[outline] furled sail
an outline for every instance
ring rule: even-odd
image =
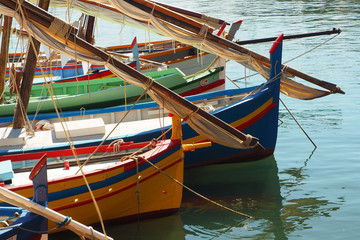
[[[140,29],[150,30],[153,33],[161,36],[164,35],[163,33],[147,23],[138,21],[126,15],[117,9],[113,7],[109,4],[107,0],[54,0],[50,1],[50,6],[66,8],[69,7],[77,10],[88,15],[94,16],[103,19],[107,21],[132,27]],[[220,28],[222,23],[225,21],[219,19],[213,18],[204,14],[196,13],[189,16],[195,20],[206,24],[215,28]],[[38,0],[31,0],[28,2],[36,3]]]
[[[205,51],[213,53],[224,58],[238,62],[246,67],[254,70],[261,74],[266,79],[268,79],[270,63],[269,59],[257,53],[242,47],[232,42],[214,35],[208,30],[205,24],[199,30],[196,23],[192,24],[189,20],[186,22],[178,23],[179,16],[171,11],[151,1],[143,0],[108,0],[109,4],[132,18],[140,21],[147,22],[175,40],[192,45]],[[314,84],[321,86],[329,91],[318,90],[308,86],[298,83],[287,78],[285,74],[282,75],[282,82],[287,82],[287,88],[281,92],[285,92],[290,96],[302,99],[311,99],[324,96],[333,93],[344,93],[339,87],[334,84],[323,81],[301,72],[288,66],[283,65],[284,71],[290,74],[298,76]],[[166,13],[173,15],[174,19],[162,16]],[[169,24],[165,20],[170,22]]]
[[[213,141],[223,145],[235,148],[246,148],[261,147],[257,138],[244,134],[217,118],[199,108],[195,105],[144,75],[132,68],[111,57],[111,56],[76,36],[77,30],[73,27],[62,20],[25,1],[7,0],[0,0],[0,13],[9,16],[14,17],[31,35],[44,44],[68,56],[97,64],[104,64],[116,75],[130,83],[142,87],[147,90],[150,96],[161,105],[171,112],[186,120],[192,128],[200,134]]]
[[[65,7],[69,5],[84,13],[99,17],[109,21],[127,25],[142,29],[147,29],[156,34],[170,37],[176,40],[193,46],[207,52],[213,53],[226,59],[232,60],[237,62],[248,68],[261,74],[265,79],[269,79],[269,64],[268,59],[258,54],[244,48],[234,48],[230,47],[237,45],[229,41],[232,45],[223,46],[218,44],[215,39],[207,37],[211,32],[208,26],[218,27],[218,25],[210,23],[218,23],[217,19],[213,20],[208,16],[206,24],[198,18],[194,20],[188,16],[184,16],[170,9],[166,10],[175,16],[179,16],[184,20],[188,20],[190,28],[195,27],[195,31],[191,31],[183,28],[183,24],[174,24],[174,22],[169,22],[156,16],[155,9],[160,8],[166,9],[163,5],[152,1],[147,1],[102,0],[98,1],[90,0],[51,0],[52,6]],[[307,80],[328,90],[328,91],[313,88],[297,82],[288,78],[287,75],[282,74],[282,79],[281,92],[291,97],[304,100],[308,100],[325,96],[334,93],[344,93],[341,89],[335,85],[315,78],[284,65],[284,69],[288,71],[292,70],[289,75],[294,75],[299,74],[304,77],[305,76]],[[150,13],[143,10],[145,8],[151,9]]]

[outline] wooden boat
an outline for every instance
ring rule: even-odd
[[[51,85],[51,92],[56,99],[57,107],[63,111],[69,110],[88,109],[102,107],[107,107],[117,105],[122,105],[126,103],[131,103],[137,100],[142,94],[144,90],[140,87],[132,85],[125,85],[124,81],[117,77],[88,81],[56,83]],[[224,85],[225,80],[220,78],[220,73],[223,68],[213,68],[193,76],[186,76],[176,68],[160,71],[145,74],[172,90],[183,96],[204,92]],[[55,112],[53,101],[48,89],[46,85],[33,85],[27,113],[32,114],[38,112]],[[0,116],[12,116],[16,105],[15,98],[10,98],[10,92],[8,88],[4,94],[5,100],[5,104],[0,105]],[[140,101],[148,101],[151,99],[147,96],[143,96]]]
[[[66,78],[84,74],[83,66],[81,62],[73,59],[68,60],[65,64],[62,65],[60,58],[58,60],[49,62],[45,59],[45,56],[40,57],[41,61],[40,61],[35,69],[35,78],[41,79],[42,78],[52,78],[57,79]],[[14,65],[14,69],[19,72],[23,71],[23,61],[19,62],[10,62],[10,66]],[[98,65],[92,65],[88,68],[91,73],[93,71],[104,70],[104,66]],[[10,71],[11,67],[8,67],[6,71],[6,79],[9,79]],[[25,59],[24,53],[19,55],[24,55],[22,58]],[[16,56],[17,54],[11,54],[9,57],[12,55]],[[19,61],[19,59],[16,60]]]
[[[268,82],[262,86],[257,86],[249,88],[219,91],[187,97],[199,106],[212,112],[212,114],[245,133],[259,137],[262,145],[266,149],[237,149],[228,147],[215,143],[209,148],[186,152],[185,167],[189,168],[208,164],[257,160],[272,154],[275,148],[277,136],[278,106],[279,98],[279,79],[273,80],[275,73],[281,71],[273,66],[271,71],[272,75]],[[69,127],[69,133],[75,142],[74,147],[81,148],[95,146],[103,141],[103,137],[108,135],[111,129],[112,134],[103,144],[107,144],[120,139],[124,142],[145,142],[151,139],[157,138],[165,131],[169,129],[169,118],[158,119],[159,114],[167,114],[158,110],[156,103],[151,102],[136,105],[135,111],[129,116],[130,122],[125,122],[116,131],[112,130],[115,123],[125,115],[130,106],[114,107],[113,108],[90,110],[82,115],[77,112],[64,112],[64,120],[68,120],[67,125],[74,124],[75,128]],[[55,123],[53,131],[36,132],[37,136],[28,139],[25,146],[18,150],[14,149],[0,152],[2,156],[0,160],[9,157],[22,166],[26,166],[26,160],[39,154],[45,150],[50,154],[64,154],[63,150],[70,147],[65,144],[64,136],[59,134],[62,130],[59,123]],[[183,142],[187,144],[197,144],[208,140],[194,131],[187,123],[183,123]],[[89,126],[89,121],[96,122],[103,125],[102,131],[95,131],[94,126]],[[35,116],[41,119],[55,120],[57,116],[49,114]],[[49,145],[35,148],[40,143],[35,140],[40,137]],[[79,126],[87,126],[82,135],[78,133]],[[141,115],[142,120],[133,120]],[[281,62],[281,57],[277,56],[277,62]],[[96,132],[91,133],[90,129]]]
[[[6,207],[0,207],[0,216],[2,216],[0,231],[0,239],[30,239],[38,236],[40,232],[46,232],[48,229],[48,223],[47,219],[43,217],[26,210],[19,207]],[[31,179],[33,183],[33,196],[34,194],[33,202],[43,206],[47,206],[47,182],[46,167],[39,170],[39,174],[34,174],[35,170],[31,175]],[[13,177],[13,173],[10,161],[5,161],[0,163],[1,169],[0,177],[0,181],[8,181]],[[27,231],[24,229],[29,229],[32,231]],[[46,158],[42,158],[44,159],[46,164]],[[40,194],[41,190],[44,194]]]
[[[217,56],[203,52],[198,53],[197,49],[191,46],[168,40],[156,41],[148,43],[138,43],[139,47],[141,63],[141,71],[145,73],[148,72],[156,71],[160,68],[178,68],[186,75],[194,74],[210,67],[214,64],[216,57]],[[39,57],[40,61],[35,70],[35,78],[34,83],[38,84],[44,82],[44,76],[48,81],[51,79],[56,82],[83,80],[110,77],[115,77],[113,73],[102,65],[93,64],[89,66],[88,72],[84,72],[82,62],[71,59],[62,66],[60,55],[51,62],[45,56],[43,52]],[[130,45],[121,45],[117,46],[105,47],[106,51],[126,61],[133,66],[129,52],[131,52]],[[10,61],[9,65],[14,65],[15,69],[20,72],[23,70],[23,64],[26,54],[9,54]],[[6,71],[6,79],[9,79],[10,66]]]
[[[244,98],[258,87],[218,91],[188,97],[186,98],[211,111],[211,113],[245,133],[257,136],[266,150],[248,149],[233,149],[215,143],[208,148],[186,153],[185,168],[215,163],[238,162],[256,160],[272,154],[275,148],[277,136],[278,104],[276,93],[276,86],[269,85],[252,96]],[[166,115],[167,111],[161,112],[155,102],[137,104],[127,117],[128,122],[122,123],[110,136],[104,144],[108,144],[121,138],[125,142],[143,142],[153,138],[157,138],[169,128],[169,117],[159,119],[159,115]],[[67,125],[83,122],[89,121],[100,122],[98,125],[102,127],[103,131],[93,133],[87,129],[83,131],[90,135],[76,135],[70,131],[76,148],[95,146],[101,142],[105,136],[109,134],[116,122],[120,120],[131,106],[122,106],[109,108],[88,110],[83,112],[77,111],[63,112]],[[30,153],[46,151],[58,151],[69,148],[63,136],[55,137],[57,131],[61,131],[61,124],[57,122],[55,114],[39,114],[35,116],[41,124],[41,119],[46,119],[55,125],[54,130],[35,132],[35,138],[41,137],[47,144],[42,143],[40,148],[38,142],[33,138],[26,138],[24,131],[18,135],[19,142],[12,147],[0,147],[1,159],[5,159],[7,154],[19,161],[24,158],[19,158],[24,153]],[[192,130],[188,123],[183,123],[183,135],[184,143],[190,144],[207,140]],[[4,121],[11,122],[12,117],[0,119]],[[2,134],[5,135],[5,128],[1,128]],[[29,119],[36,118],[30,114]]]
[[[80,38],[76,35],[77,29],[38,7],[37,7],[25,1],[20,4],[26,9],[29,9],[33,14],[24,16],[27,20],[27,24],[37,30],[30,33],[39,40],[44,41],[49,46],[55,47],[55,49],[69,56],[74,56],[74,49],[77,53],[76,56],[81,58],[82,61],[88,61],[100,64],[105,64],[114,74],[125,79],[128,83],[143,87],[151,97],[159,104],[165,107],[167,110],[185,120],[198,133],[208,139],[226,146],[241,149],[245,149],[254,148],[263,149],[257,138],[248,134],[246,135],[230,125],[193,104],[162,85],[123,63],[102,50],[94,46]],[[64,28],[65,26],[69,34],[66,38],[61,32],[60,36],[53,28],[49,27],[49,22],[59,21]],[[2,2],[1,12],[8,14],[17,14],[14,10],[16,3],[10,0],[7,2]],[[47,20],[39,22],[37,20],[47,18]],[[6,145],[12,141],[7,138]],[[16,132],[12,128],[11,135]],[[43,32],[38,35],[36,31]],[[42,37],[46,37],[46,40]]]
[[[247,161],[259,159],[272,154],[275,148],[277,136],[278,109],[280,81],[276,73],[280,73],[279,64],[274,64],[281,62],[281,47],[277,49],[275,57],[271,57],[272,61],[270,80],[264,85],[245,89],[229,90],[204,94],[187,98],[210,110],[217,108],[212,114],[247,134],[258,136],[264,149],[240,149],[232,148],[215,143],[207,149],[200,149],[194,152],[188,152],[185,162],[186,168],[216,163]],[[114,132],[115,119],[121,119],[125,114],[125,107],[92,110],[86,113],[89,118],[84,120],[69,121],[65,124],[69,126],[69,134],[76,143],[72,144],[77,148],[99,145],[111,129],[112,135],[104,144],[109,144],[115,140],[121,139],[125,142],[145,142],[151,139],[157,138],[165,131],[170,128],[168,120],[155,118],[160,114],[155,103],[142,103],[133,116],[143,116],[149,120],[132,121],[125,123],[123,127]],[[15,161],[25,161],[29,158],[23,154],[28,154],[33,157],[32,152],[54,151],[55,157],[58,150],[69,148],[65,143],[62,126],[58,123],[52,131],[37,132],[35,136],[26,140],[26,145],[17,150],[13,149],[2,151],[0,160],[10,157]],[[183,142],[187,144],[199,143],[208,141],[205,137],[195,132],[187,123],[183,123]],[[76,116],[74,111],[63,115],[69,119],[84,118],[84,116]],[[154,127],[158,122],[162,124],[161,128]],[[41,147],[34,147],[40,144],[37,139],[42,139]],[[36,115],[42,118],[50,115]],[[6,135],[6,128],[4,128],[2,135]],[[277,40],[281,43],[281,37]],[[105,127],[105,121],[109,123]],[[93,126],[88,122],[93,122]],[[122,112],[118,110],[122,108]]]
[[[56,222],[59,228],[64,227],[74,232],[79,236],[96,239],[112,239],[76,221],[47,208],[48,202],[48,188],[46,154],[44,154],[31,171],[29,178],[33,181],[34,196],[32,200],[23,197],[4,188],[0,188],[0,199],[8,203],[17,206],[15,207],[0,207],[0,216],[7,216],[7,219],[2,219],[1,224],[6,226],[0,226],[0,239],[26,239],[47,238],[48,228],[48,219]],[[13,171],[3,165],[7,162],[1,162],[2,168],[1,178],[8,178],[8,174]]]
[[[183,182],[183,147],[181,141],[181,123],[179,117],[174,117],[174,125],[172,139],[160,141],[150,150],[137,155],[123,157],[115,153],[104,156],[101,162],[85,165],[82,170],[93,193],[104,221],[125,220],[133,220],[165,215],[176,211],[180,208],[182,193],[182,187],[178,182]],[[78,167],[62,166],[54,168],[48,165],[48,204],[50,208],[66,216],[70,216],[74,219],[87,225],[98,222],[99,218],[93,209],[93,202],[85,183],[82,174],[76,174]],[[16,170],[10,184],[5,184],[5,188],[28,198],[33,197],[32,186],[27,178],[28,172],[18,172]],[[54,224],[49,222],[49,229],[53,228]],[[1,206],[7,205],[1,202]]]

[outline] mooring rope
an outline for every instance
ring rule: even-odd
[[[316,149],[317,147],[317,146],[312,140],[307,133],[303,128],[300,123],[299,123],[295,117],[287,107],[284,102],[283,102],[281,98],[279,98],[279,99],[285,108],[297,124],[306,136],[314,146]]]
[[[199,193],[189,187],[188,187],[176,179],[166,173],[157,166],[150,161],[145,158],[141,158],[144,160],[161,173],[163,174],[173,181],[181,186],[187,190],[191,192],[197,196],[215,205],[233,213],[249,218],[253,218],[253,217],[247,214],[243,213],[240,212],[225,206],[215,201],[210,199]]]

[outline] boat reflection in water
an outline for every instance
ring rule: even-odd
[[[249,219],[239,215],[229,212],[206,201],[199,198],[191,193],[184,191],[182,206],[180,212],[186,233],[187,237],[194,236],[201,236],[206,239],[220,239],[224,238],[235,239],[239,237],[246,237],[248,231],[250,236],[254,236],[254,231],[259,231],[258,236],[267,239],[272,239],[276,238],[281,239],[285,238],[284,228],[280,218],[282,206],[282,198],[280,192],[280,188],[277,165],[274,156],[272,155],[259,161],[234,164],[216,165],[186,170],[184,179],[185,184],[194,190],[227,207],[254,217],[256,219]]]
[[[252,162],[213,165],[185,170],[184,184],[199,193],[227,207],[254,217],[250,219],[227,211],[203,199],[184,189],[181,208],[177,213],[167,217],[126,224],[106,226],[107,233],[115,239],[170,239],[174,240],[183,239],[237,239],[241,238],[258,239],[288,239],[299,229],[311,228],[311,220],[315,220],[320,216],[326,216],[339,209],[339,205],[322,198],[309,198],[305,195],[296,194],[307,179],[306,164],[309,159],[305,160],[305,165],[279,171],[274,154],[264,159]],[[73,239],[78,237],[71,238],[69,232],[58,236],[53,236],[49,239]],[[286,194],[286,199],[281,196]]]
[[[186,170],[184,178],[185,184],[192,189],[225,206],[254,217],[250,219],[229,212],[201,199],[188,191],[184,190],[182,205],[179,212],[183,223],[186,239],[237,239],[241,238],[258,239],[285,239],[292,238],[299,230],[312,228],[312,221],[317,221],[318,217],[329,216],[339,209],[341,204],[329,201],[322,196],[310,197],[303,187],[309,177],[306,166],[311,156],[300,166],[294,162],[294,167],[279,171],[274,154],[264,159],[254,162],[220,165],[216,165]]]

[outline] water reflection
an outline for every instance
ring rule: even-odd
[[[338,203],[333,203],[321,197],[314,196],[310,193],[300,194],[292,194],[296,192],[302,192],[302,185],[306,184],[306,180],[309,176],[306,172],[306,166],[312,155],[312,153],[299,168],[291,168],[278,173],[278,168],[274,156],[255,162],[225,165],[210,166],[191,170],[185,174],[185,183],[193,189],[228,207],[253,216],[253,219],[247,219],[229,212],[216,206],[185,191],[182,206],[179,213],[183,222],[186,239],[235,239],[248,237],[252,239],[287,239],[291,234],[300,229],[311,228],[311,220],[315,217],[330,216],[332,211],[337,211],[340,207]],[[279,179],[279,176],[285,176],[287,179]]]
[[[235,239],[240,237],[250,236],[254,239],[258,238],[279,239],[286,239],[281,218],[282,201],[283,199],[280,194],[280,188],[278,174],[278,169],[273,155],[265,159],[255,162],[235,164],[210,166],[189,170],[185,175],[185,184],[195,190],[228,207],[260,219],[247,219],[241,216],[236,215],[218,207],[189,193],[184,192],[183,203],[180,212],[186,234],[187,239],[205,238],[208,239]]]
[[[209,166],[187,170],[185,174],[185,185],[205,196],[227,207],[254,217],[248,218],[232,213],[213,204],[199,197],[188,191],[184,190],[182,205],[178,213],[162,218],[121,225],[107,225],[107,233],[115,239],[235,239],[243,238],[260,239],[288,239],[295,231],[312,228],[311,221],[314,217],[329,216],[340,208],[339,203],[333,203],[312,193],[303,192],[309,176],[307,172],[307,165],[313,153],[300,166],[279,171],[274,156],[255,162]],[[70,234],[61,234],[61,238],[53,237],[49,239],[78,239],[71,238]]]
[[[315,148],[304,162],[303,165],[297,168],[290,168],[279,172],[279,176],[282,176],[280,182],[282,195],[286,201],[283,202],[282,216],[284,227],[284,231],[289,234],[298,230],[308,229],[312,228],[310,221],[316,217],[330,217],[332,212],[339,210],[341,204],[329,201],[322,196],[313,196],[317,193],[304,192],[306,181],[309,176],[307,173],[307,165],[315,151]]]

